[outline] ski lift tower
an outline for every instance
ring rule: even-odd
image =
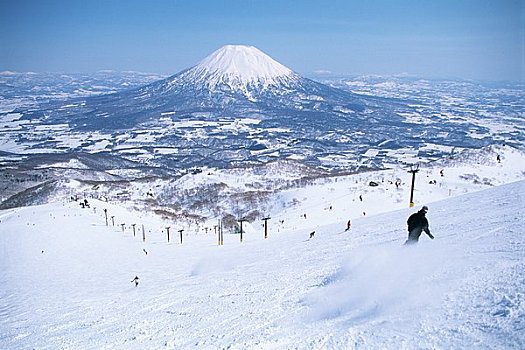
[[[419,172],[419,164],[417,164],[417,165],[414,169],[413,165],[408,172],[412,174],[411,191],[410,198],[410,202],[409,206],[410,208],[414,207],[413,196],[414,192],[415,178],[416,173]]]
[[[243,222],[247,221],[247,219],[243,217],[243,218],[238,219],[238,221],[240,224],[240,241],[242,244],[243,240]]]

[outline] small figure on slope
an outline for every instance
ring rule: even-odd
[[[413,244],[417,243],[423,230],[432,240],[435,237],[430,233],[428,220],[425,216],[428,210],[428,206],[423,206],[422,209],[415,213],[410,216],[407,221],[409,234],[408,239],[404,244]]]
[[[344,230],[346,231],[350,230],[351,226],[351,220],[349,219],[347,223],[347,228]]]
[[[131,283],[135,282],[133,283],[135,283],[135,287],[137,287],[139,283],[139,277],[137,276],[136,275],[132,281],[131,279]]]

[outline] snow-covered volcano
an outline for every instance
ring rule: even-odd
[[[147,122],[149,127],[157,122],[162,115],[177,115],[184,118],[192,118],[205,112],[214,121],[218,116],[251,117],[255,115],[265,119],[278,117],[299,118],[302,126],[305,118],[316,120],[319,112],[332,115],[335,119],[340,115],[339,110],[352,111],[362,111],[366,102],[352,93],[328,86],[303,77],[273,59],[253,46],[226,45],[205,58],[194,66],[162,80],[137,88],[113,94],[93,97],[67,104],[75,106],[67,109],[50,107],[47,120],[55,119],[61,123],[65,122],[91,129],[130,129]]]
[[[269,86],[289,86],[291,81],[297,81],[301,78],[290,69],[276,61],[269,56],[253,46],[233,45],[225,45],[208,56],[195,66],[182,74],[179,78],[181,80],[193,80],[195,84],[204,86],[212,91],[220,87],[226,87],[232,90],[241,91],[251,90],[255,88],[265,88]]]
[[[158,84],[151,85],[157,93],[181,97],[193,107],[197,104],[194,100],[198,98],[198,106],[204,105],[222,108],[225,101],[228,106],[236,105],[246,107],[245,103],[263,102],[266,107],[280,105],[284,102],[281,97],[286,96],[285,101],[289,101],[299,96],[322,95],[321,99],[329,99],[334,93],[325,85],[306,79],[253,46],[235,45],[225,45],[202,60],[195,66],[166,79]]]

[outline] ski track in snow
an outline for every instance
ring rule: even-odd
[[[181,246],[175,233],[170,243],[153,222],[146,224],[147,240],[142,243],[140,229],[134,238],[129,226],[124,233],[119,225],[106,227],[102,213],[78,207],[76,203],[55,203],[0,212],[1,285],[0,290],[0,348],[5,349],[189,349],[445,349],[458,348],[481,349],[525,349],[525,272],[524,205],[525,181],[511,184],[434,203],[428,215],[432,232],[436,238],[433,242],[423,234],[417,247],[403,247],[405,221],[413,208],[353,220],[351,231],[341,233],[341,222],[318,226],[315,238],[308,240],[304,230],[274,233],[267,240],[249,235],[241,245],[237,235],[225,235],[225,246],[217,246],[215,235],[185,235]],[[132,222],[134,215],[109,204],[93,201],[99,209],[105,206],[123,221]],[[138,288],[130,280],[136,275],[140,277]]]

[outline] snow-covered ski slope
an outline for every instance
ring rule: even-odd
[[[134,237],[130,224],[140,220],[136,214],[110,204],[91,200],[91,209],[81,209],[78,203],[57,203],[0,211],[0,349],[521,349],[525,348],[525,180],[509,184],[432,203],[428,215],[435,241],[424,235],[416,247],[402,246],[406,236],[406,218],[418,208],[406,209],[353,219],[351,231],[343,232],[345,221],[331,222],[327,220],[315,228],[315,238],[308,239],[309,230],[271,231],[268,239],[263,239],[263,228],[245,234],[243,243],[239,243],[239,235],[225,234],[225,244],[219,247],[215,234],[184,232],[182,245],[176,227],[170,227],[171,242],[167,243],[166,230],[155,219],[141,218]],[[115,226],[105,224],[103,207],[115,218]],[[140,278],[137,288],[131,281],[136,275]],[[146,232],[146,242],[142,242],[142,223]]]

